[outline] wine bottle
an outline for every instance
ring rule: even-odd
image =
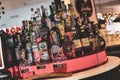
[[[69,37],[70,36],[65,36],[65,37],[62,44],[63,52],[67,58],[67,59],[71,59],[75,57],[75,46],[73,42],[70,42]]]
[[[73,34],[73,38],[72,42],[74,43],[75,47],[75,53],[76,57],[82,56],[82,44],[80,40],[78,35],[77,35],[75,27],[73,27],[72,30]]]
[[[89,40],[87,34],[85,33],[84,26],[86,25],[83,25],[79,28],[81,29],[80,32],[80,38],[82,45],[82,49],[83,47],[84,54],[89,54],[91,52],[91,48]]]

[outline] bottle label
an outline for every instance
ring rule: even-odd
[[[52,45],[51,51],[52,49],[52,53],[58,53],[58,50],[60,47],[56,45],[54,45],[53,47]]]
[[[38,51],[38,46],[36,44],[32,46],[32,51],[34,52]]]
[[[35,51],[34,54],[34,61],[35,63],[39,63],[40,61],[40,55],[39,51]]]
[[[79,48],[82,47],[81,43],[79,39],[75,40],[73,40],[74,44],[75,44],[75,48]]]
[[[49,55],[47,47],[47,43],[46,42],[42,42],[40,43],[39,44],[40,54],[40,58],[44,60],[48,60],[49,59]]]
[[[82,42],[82,46],[90,46],[90,44],[88,38],[82,38],[81,41]]]

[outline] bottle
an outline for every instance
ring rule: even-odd
[[[40,38],[42,38],[42,40],[46,41],[48,45],[48,48],[50,48],[50,36],[49,27],[47,25],[48,22],[46,22],[47,20],[46,21],[47,17],[47,16],[45,12],[41,12],[43,13],[42,19],[41,17],[41,21],[40,34]],[[45,11],[45,8],[44,9]]]
[[[87,34],[85,33],[84,26],[86,25],[83,25],[79,28],[81,29],[80,32],[80,39],[81,41],[84,54],[89,54],[91,52],[91,48],[89,40]]]
[[[32,26],[32,31],[34,32],[36,37],[40,37],[40,34],[39,27],[34,20],[33,22],[32,20],[31,28]]]
[[[64,1],[61,1],[61,3],[62,11],[66,11],[66,9],[67,9]]]
[[[77,35],[75,27],[73,27],[72,30],[73,34],[73,38],[72,42],[74,43],[75,47],[75,53],[76,57],[82,56],[82,44],[80,40],[78,35]]]
[[[33,58],[32,49],[32,42],[31,41],[33,40],[29,39],[26,41],[26,56],[28,60],[32,63],[33,62]]]
[[[60,35],[61,39],[64,39],[65,32],[64,25],[64,20],[62,18],[61,11],[57,11],[55,15],[54,16],[55,24],[56,28],[57,26],[60,31]]]
[[[36,64],[40,64],[40,54],[38,45],[38,41],[37,43],[36,40],[32,42],[32,51],[34,59],[34,63]]]
[[[50,33],[51,43],[55,43],[59,45],[61,45],[62,39],[61,41],[60,30],[56,27],[54,25],[50,31]]]
[[[46,41],[41,39],[41,40],[38,44],[39,49],[40,53],[40,63],[42,64],[51,62],[50,61],[50,56],[47,42]]]
[[[52,58],[52,62],[58,62],[66,60],[66,58],[64,54],[63,55],[63,50],[61,46],[56,43],[53,42],[51,46],[51,52]]]
[[[61,0],[54,0],[56,8],[56,11],[61,11],[62,9],[61,4]]]
[[[94,24],[93,28],[93,32],[96,37],[97,43],[98,50],[99,49],[101,50],[105,48],[106,44],[105,40],[104,39],[101,35],[99,31],[98,26],[97,24]]]
[[[52,60],[53,62],[57,62],[62,61],[66,59],[63,53],[63,50],[61,46],[62,44],[61,43],[62,41],[60,35],[60,30],[56,27],[55,26],[53,27],[52,28],[50,32],[51,42],[52,43],[51,46],[51,52]]]
[[[70,14],[67,13],[65,19],[64,18],[65,24],[65,32],[69,32],[72,31],[72,25],[71,18]]]
[[[71,59],[75,57],[75,46],[73,42],[70,42],[69,37],[70,36],[65,36],[65,37],[62,44],[63,51],[64,55],[68,58],[66,59]]]

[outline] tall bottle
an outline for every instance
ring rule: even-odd
[[[40,64],[40,54],[38,44],[38,42],[36,40],[32,42],[32,50],[34,61],[35,64]]]
[[[49,63],[50,61],[50,55],[48,45],[46,41],[41,39],[40,38],[40,42],[38,44],[39,49],[40,53],[40,63],[44,64],[45,63]]]
[[[100,33],[99,31],[98,24],[94,24],[93,27],[93,33],[95,36],[97,41],[97,45],[98,49],[102,50],[103,49],[105,48],[106,44],[105,40],[104,39]]]
[[[60,31],[60,35],[61,39],[64,39],[65,32],[64,25],[64,19],[63,21],[61,11],[57,11],[55,15],[54,16],[55,24],[56,28],[57,26]]]
[[[61,4],[61,0],[54,0],[56,8],[57,11],[61,11],[62,9]]]
[[[62,43],[63,52],[67,58],[67,59],[71,59],[75,57],[76,56],[75,53],[75,47],[74,43],[69,40],[69,36],[66,35]]]
[[[90,42],[86,33],[85,34],[84,26],[86,25],[82,25],[80,28],[80,39],[81,41],[84,54],[88,54],[92,51],[91,50]]]
[[[66,59],[63,53],[63,49],[62,48],[61,43],[60,30],[56,27],[55,26],[53,27],[52,28],[50,32],[51,38],[51,44],[52,42],[51,47],[51,52],[52,60],[53,62],[57,62],[62,61]]]
[[[42,40],[45,40],[47,42],[48,46],[49,49],[50,47],[50,36],[49,27],[47,25],[47,21],[46,23],[47,16],[45,12],[44,13],[45,9],[43,6],[42,10],[43,8],[42,12],[43,10],[42,14],[43,13],[41,20],[41,24],[40,33],[40,38],[41,36]]]
[[[82,56],[82,44],[79,37],[79,34],[77,33],[77,27],[75,28],[75,27],[72,28],[72,32],[73,32],[73,40],[72,40],[75,45],[75,54],[76,54],[76,57]],[[76,25],[77,26],[77,25]]]

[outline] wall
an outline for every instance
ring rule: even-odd
[[[50,5],[52,0],[49,0],[49,2],[39,3],[35,5],[27,6],[26,6],[22,8],[17,9],[8,11],[7,10],[5,15],[2,15],[2,19],[0,21],[0,29],[3,28],[15,26],[21,26],[22,24],[22,20],[29,20],[31,16],[30,8],[38,8],[42,5],[46,6],[44,7],[48,9],[48,11],[49,11],[49,5]],[[70,0],[64,0],[66,5],[71,2],[70,1]],[[51,12],[49,12],[47,12],[49,13]]]
[[[15,26],[21,26],[22,24],[22,20],[27,20],[25,19],[29,20],[31,16],[31,13],[30,8],[38,8],[42,5],[44,5],[44,7],[48,9],[49,12],[49,5],[50,5],[52,0],[48,1],[50,2],[39,3],[35,5],[27,6],[26,6],[22,8],[17,9],[8,11],[7,10],[5,15],[2,15],[2,17],[0,21],[0,28],[3,28]]]

